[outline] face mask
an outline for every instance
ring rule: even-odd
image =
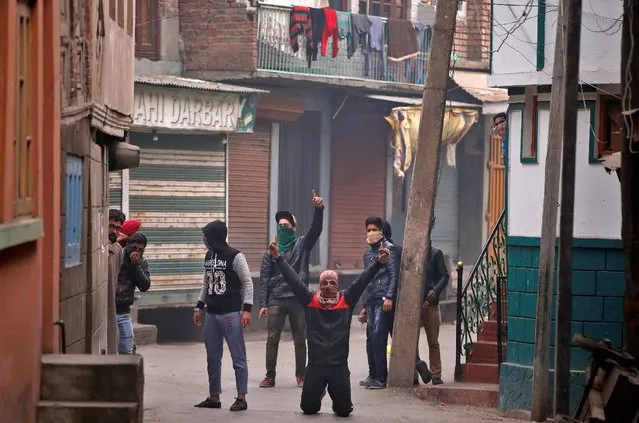
[[[108,237],[110,242],[110,243],[114,244],[117,240],[117,235],[114,233],[111,234],[110,233]]]
[[[292,228],[290,228],[287,226],[279,226],[278,229],[278,249],[283,252],[290,250],[296,241],[296,237],[295,233]]]
[[[329,283],[331,282],[321,283],[319,290],[319,302],[324,306],[331,306],[337,304],[339,295],[339,290],[337,284]]]
[[[382,239],[383,235],[382,231],[372,231],[367,233],[367,241],[369,245],[373,245],[380,241]]]

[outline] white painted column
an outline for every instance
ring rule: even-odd
[[[279,195],[279,150],[280,124],[275,122],[271,126],[270,163],[270,183],[269,214],[268,218],[269,226],[269,240],[273,240],[277,232],[277,226],[274,217],[278,209]]]
[[[130,192],[130,169],[123,169],[121,175],[121,210],[129,219],[130,205],[129,207],[130,202],[129,198]]]
[[[320,264],[322,268],[327,268],[329,259],[330,216],[331,211],[330,206],[331,176],[331,129],[332,119],[330,111],[330,103],[327,101],[321,116],[320,151],[320,179],[319,194],[324,200],[325,207],[323,221],[323,229],[319,239],[319,252]]]

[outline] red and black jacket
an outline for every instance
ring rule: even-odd
[[[377,262],[367,268],[353,283],[348,289],[340,291],[340,296],[337,304],[329,308],[321,308],[318,299],[318,294],[301,281],[298,275],[280,255],[275,261],[280,270],[282,275],[299,301],[305,306],[305,311],[307,327],[308,365],[331,366],[338,366],[347,364],[349,349],[350,330],[352,317],[352,309],[357,303],[364,290],[381,268],[381,264]]]

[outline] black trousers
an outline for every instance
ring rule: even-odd
[[[326,389],[333,402],[332,407],[334,413],[341,417],[347,417],[352,413],[353,407],[351,396],[350,371],[347,364],[336,366],[321,366],[309,364],[306,369],[302,393],[300,406],[304,414],[315,414],[319,412],[321,408],[321,402]]]

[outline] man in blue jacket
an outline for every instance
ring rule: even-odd
[[[388,374],[387,357],[387,348],[388,338],[393,326],[394,303],[397,295],[398,277],[400,264],[398,255],[393,254],[390,258],[381,268],[367,288],[365,296],[365,306],[359,314],[367,317],[367,339],[366,346],[369,365],[369,377],[360,384],[368,389],[385,389]],[[376,262],[380,249],[388,249],[392,251],[395,247],[383,237],[383,220],[379,217],[370,217],[365,220],[365,225],[369,247],[364,254],[364,268],[367,268]]]

